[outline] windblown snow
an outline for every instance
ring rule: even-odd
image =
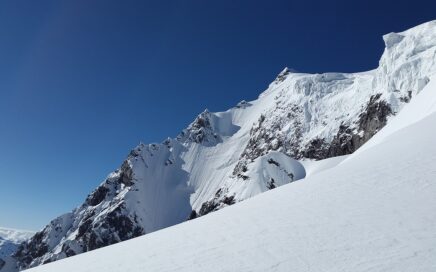
[[[385,49],[377,69],[360,73],[304,74],[284,69],[256,101],[242,101],[227,111],[215,113],[205,110],[181,133],[158,144],[141,144],[134,148],[119,169],[109,175],[81,206],[55,219],[5,259],[1,272],[12,272],[48,263],[147,234],[143,237],[40,267],[33,271],[167,271],[171,270],[198,271],[210,270],[223,271],[291,271],[429,271],[435,268],[435,217],[432,212],[435,208],[436,190],[432,183],[436,170],[432,163],[436,155],[433,137],[435,128],[436,21],[432,21],[399,33],[384,35]]]

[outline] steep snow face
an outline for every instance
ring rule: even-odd
[[[405,272],[426,271],[436,271],[436,217],[434,211],[436,207],[436,146],[434,142],[436,131],[436,112],[434,107],[425,117],[412,120],[399,116],[398,123],[407,122],[406,126],[387,134],[386,140],[352,155],[339,165],[296,182],[262,194],[207,216],[112,246],[32,269],[28,272],[87,271],[101,272],[124,271],[321,271],[401,271]],[[429,85],[411,102],[409,114],[420,116],[421,108],[429,105],[419,97],[430,93],[434,102],[436,95],[436,86]]]
[[[392,33],[388,34],[383,37],[386,47],[379,64],[373,86],[376,91],[384,94],[384,99],[388,100],[396,112],[401,108],[401,101],[408,101],[413,96],[420,92],[429,80],[429,76],[433,74],[436,70],[436,21],[432,21],[400,33]]]
[[[434,21],[416,27],[404,32],[385,35],[386,48],[380,61],[380,67],[371,71],[359,73],[340,73],[306,74],[284,69],[256,101],[242,101],[228,111],[216,113],[205,111],[174,139],[170,138],[159,144],[140,145],[133,149],[120,168],[109,175],[97,189],[89,195],[83,204],[74,210],[54,220],[19,248],[1,272],[19,270],[64,258],[139,236],[204,215],[279,186],[304,178],[307,173],[299,160],[309,166],[311,160],[320,160],[352,153],[392,120],[395,115],[422,90],[435,72],[436,25]],[[316,173],[339,162],[334,159],[313,168]]]

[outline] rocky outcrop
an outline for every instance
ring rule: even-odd
[[[365,110],[359,115],[359,119],[357,121],[357,128],[354,129],[349,126],[343,125],[340,126],[338,132],[333,140],[330,144],[327,152],[324,157],[316,158],[319,159],[344,155],[351,154],[364,144],[382,128],[387,124],[387,120],[390,115],[394,115],[392,109],[386,101],[380,100],[381,94],[372,95],[366,106]]]
[[[95,206],[99,204],[106,198],[107,194],[109,191],[109,189],[104,186],[99,186],[92,194],[87,197],[86,202],[87,204],[91,206]]]
[[[216,211],[222,208],[227,206],[232,205],[236,202],[234,196],[229,196],[225,190],[226,189],[219,189],[216,193],[214,198],[211,200],[204,202],[195,217],[203,216],[214,211]]]
[[[146,234],[135,216],[131,217],[123,214],[126,208],[122,202],[119,206],[112,211],[101,221],[93,222],[91,218],[87,219],[80,225],[76,239],[79,244],[82,245],[83,251],[88,251],[114,244],[123,241]],[[73,255],[78,254],[69,246],[66,250],[70,251],[69,255]]]
[[[278,84],[284,81],[290,73],[295,72],[296,72],[295,70],[291,69],[290,69],[287,67],[285,67],[277,76],[275,80],[274,79],[273,84]]]
[[[31,239],[21,244],[12,256],[15,260],[19,270],[47,263],[120,242],[145,234],[145,232],[135,214],[130,213],[125,204],[123,198],[118,197],[120,193],[128,191],[134,184],[134,176],[130,161],[138,156],[140,150],[145,145],[141,145],[130,153],[129,158],[124,162],[120,168],[111,175],[95,190],[87,197],[83,205],[69,213],[59,217],[52,221],[42,230],[34,235]]]
[[[213,145],[221,141],[221,139],[217,133],[216,134],[215,129],[213,126],[212,114],[206,108],[206,110],[196,117],[196,118],[188,127],[188,128],[182,131],[177,138],[179,140],[183,142],[189,141],[201,144],[209,145]]]
[[[46,234],[45,230],[37,233],[28,241],[24,243],[19,247],[17,251],[13,256],[17,259],[19,268],[23,269],[28,267],[34,259],[41,257],[49,251],[49,247],[44,238]]]
[[[381,99],[381,94],[371,95],[369,100],[355,120],[347,120],[347,124],[343,123],[337,126],[337,131],[332,139],[315,137],[306,144],[302,140],[304,132],[303,122],[304,118],[304,110],[299,106],[292,104],[277,107],[274,111],[261,115],[250,131],[250,138],[233,171],[233,176],[246,181],[249,177],[244,173],[248,170],[248,165],[256,159],[272,151],[279,151],[284,153],[293,158],[300,159],[305,158],[319,160],[337,156],[351,154],[361,146],[387,124],[388,117],[394,114],[390,106],[386,101]]]
[[[299,150],[298,148],[302,135],[302,125],[303,111],[301,107],[292,103],[283,105],[279,102],[279,106],[273,111],[265,114],[261,114],[257,122],[252,127],[250,131],[250,137],[246,146],[240,157],[240,159],[233,171],[233,176],[246,179],[244,173],[247,169],[247,165],[252,162],[257,158],[265,155],[271,151],[280,151],[289,155],[292,157],[298,157]]]
[[[252,106],[252,104],[244,100],[240,101],[235,107],[235,108],[244,109],[248,107]]]

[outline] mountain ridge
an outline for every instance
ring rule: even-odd
[[[127,271],[278,271],[349,271],[362,272],[373,271],[412,272],[419,271],[432,272],[436,266],[435,235],[436,219],[433,212],[436,205],[436,193],[435,172],[436,146],[433,141],[436,130],[436,76],[432,76],[429,84],[395,118],[396,122],[391,122],[381,130],[382,140],[344,158],[338,157],[321,161],[343,160],[339,164],[324,171],[315,173],[301,180],[264,193],[207,216],[124,242],[32,269],[28,272],[87,271],[104,272]]]
[[[7,258],[8,270],[0,268],[2,272],[21,270],[113,244],[183,222],[244,200],[258,194],[305,177],[304,167],[298,160],[306,159],[319,160],[353,153],[381,129],[426,86],[431,75],[436,72],[434,57],[436,53],[436,21],[432,21],[399,33],[391,33],[383,36],[386,47],[377,69],[359,73],[337,73],[309,74],[293,72],[285,68],[261,95],[258,99],[250,102],[242,101],[227,111],[214,113],[207,110],[197,116],[195,120],[175,138],[169,138],[159,144],[141,144],[134,148],[119,169],[110,174],[102,184],[88,196],[83,204],[71,212],[57,218],[30,239],[21,245],[11,258]],[[258,169],[268,169],[264,173]]]

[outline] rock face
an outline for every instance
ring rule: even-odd
[[[53,220],[42,230],[19,246],[12,256],[1,259],[0,272],[12,272],[50,262],[109,245],[145,234],[207,214],[277,187],[305,177],[305,170],[298,160],[303,158],[317,160],[352,153],[366,142],[384,126],[428,83],[428,77],[436,72],[436,22],[430,22],[401,33],[389,34],[384,37],[386,46],[378,68],[368,72],[349,74],[342,73],[304,74],[285,69],[255,101],[242,101],[228,111],[215,113],[205,110],[184,130],[174,139],[169,138],[158,144],[141,144],[132,150],[119,169],[111,173],[85,200],[83,204],[72,211]]]
[[[189,141],[200,144],[204,144],[213,145],[222,141],[219,135],[215,132],[215,128],[213,126],[213,115],[207,110],[205,110],[190,124],[188,128],[182,131],[177,138],[179,140],[184,142]]]
[[[205,215],[209,213],[220,209],[226,206],[228,206],[234,204],[235,202],[234,196],[226,196],[225,192],[221,189],[219,189],[216,193],[214,198],[211,200],[204,202],[201,207],[197,215],[197,213],[196,212],[196,217]]]
[[[382,128],[387,124],[387,118],[394,114],[390,106],[386,101],[380,100],[381,94],[377,94],[370,97],[370,99],[366,106],[364,111],[360,114],[357,123],[357,127],[351,128],[344,125],[340,125],[338,132],[330,144],[324,156],[318,157],[312,157],[318,159],[329,157],[339,156],[353,153],[356,150],[366,142]]]
[[[352,118],[346,119],[337,124],[336,131],[325,137],[314,136],[309,138],[307,134],[307,125],[306,112],[302,107],[292,103],[283,104],[281,101],[276,103],[281,106],[276,108],[267,115],[261,114],[258,120],[251,128],[249,141],[241,155],[240,160],[234,169],[233,175],[241,179],[248,179],[243,173],[247,170],[248,164],[257,158],[265,155],[272,151],[279,151],[284,153],[293,158],[301,159],[303,158],[319,160],[332,157],[351,154],[361,146],[383,127],[387,124],[388,118],[395,114],[389,103],[381,99],[382,93],[370,95],[369,99],[359,113]],[[317,121],[326,124],[329,120]]]
[[[134,187],[132,172],[129,162],[134,156],[133,152],[129,157],[122,165],[120,169],[113,173],[95,190],[86,199],[83,205],[71,212],[57,218],[26,242],[20,245],[13,256],[16,260],[18,265],[18,269],[23,269],[40,264],[48,263],[53,261],[112,244],[145,234],[144,230],[139,223],[137,214],[128,212],[125,199],[120,198],[119,194]]]

